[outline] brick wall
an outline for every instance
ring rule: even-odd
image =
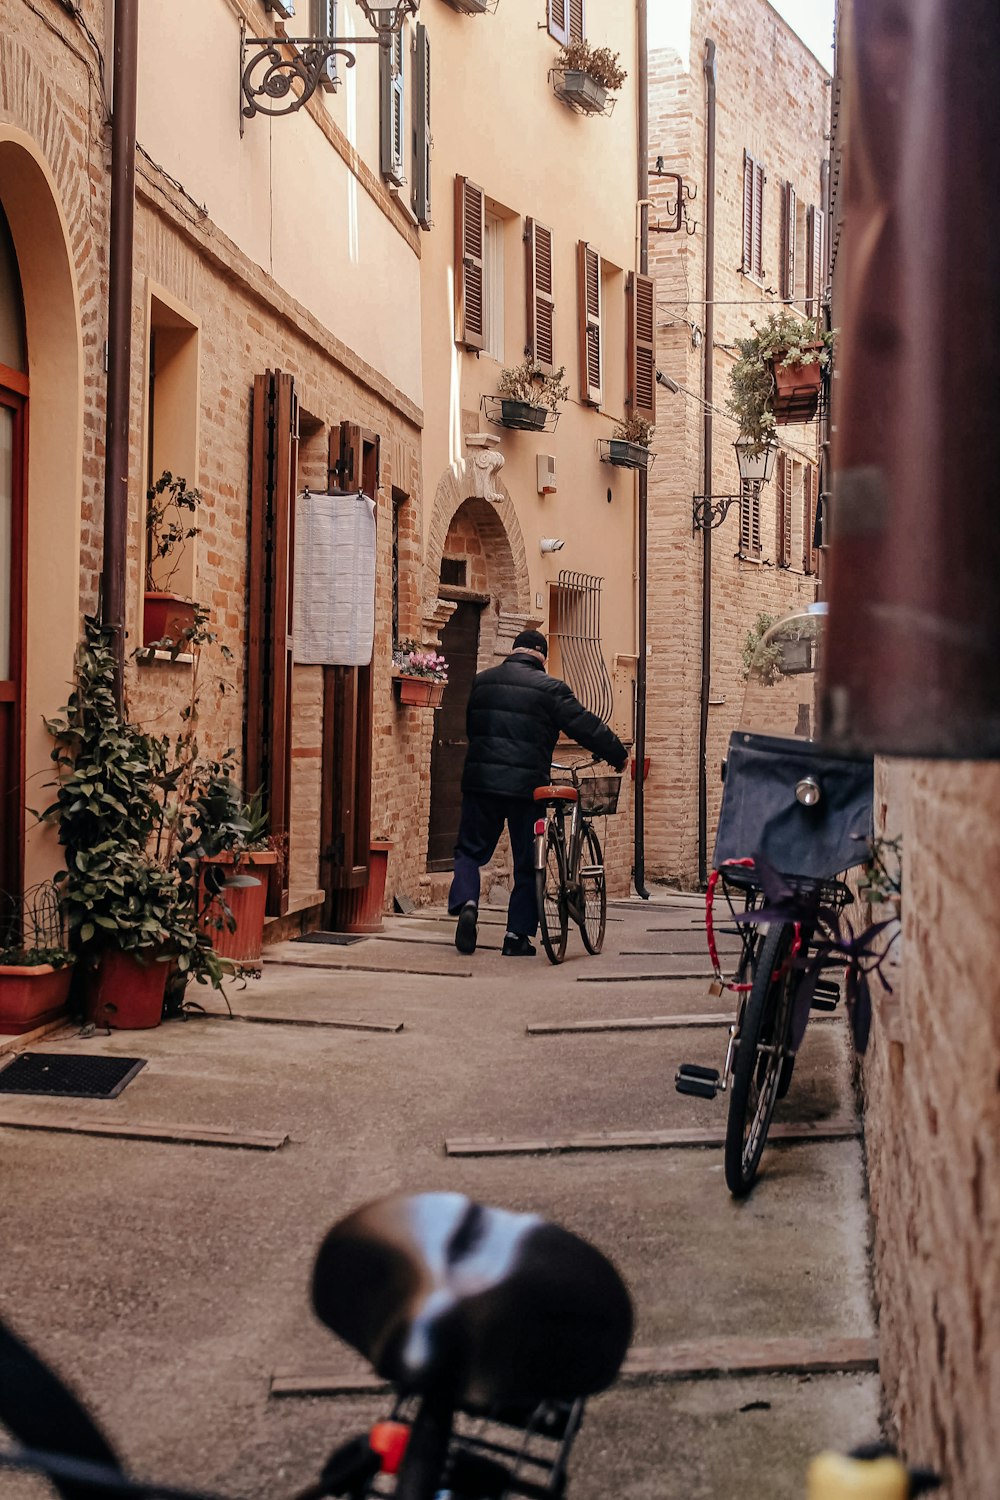
[[[655,51],[650,58],[650,157],[664,156],[664,170],[680,172],[697,195],[687,208],[696,233],[651,234],[650,271],[657,279],[657,366],[693,395],[658,389],[657,463],[650,474],[648,745],[651,767],[647,790],[646,858],[648,875],[691,885],[698,874],[697,819],[703,537],[692,534],[691,497],[704,491],[703,406],[705,209],[705,82],[701,66],[705,37],[717,45],[717,98],[714,404],[712,493],[734,493],[739,485],[732,444],[738,428],[724,413],[735,338],[750,334],[750,320],[781,304],[767,288],[777,287],[780,234],[780,182],[791,179],[802,203],[818,203],[829,108],[824,71],[764,0],[696,0],[692,14],[690,73],[672,51]],[[776,567],[774,482],[761,495],[762,562],[740,561],[738,506],[712,534],[712,651],[707,763],[710,862],[721,791],[718,769],[741,713],[744,640],[760,612],[779,616],[815,597],[815,580],[802,572],[800,541],[796,539],[791,570]],[[744,147],[767,166],[763,216],[765,287],[740,274]],[[779,428],[782,439],[807,463],[817,455],[817,427]],[[674,188],[651,177],[652,221],[669,219],[666,200]]]
[[[997,1490],[996,1419],[1000,1406],[1000,1008],[995,955],[1000,951],[1000,816],[1000,766],[968,763],[891,763],[879,765],[876,800],[879,825],[904,836],[902,944],[892,995],[877,1000],[872,1040],[862,1073],[866,1099],[865,1132],[875,1237],[875,1279],[880,1308],[880,1358],[889,1416],[910,1460],[932,1465],[948,1476],[950,1500],[992,1500]]]

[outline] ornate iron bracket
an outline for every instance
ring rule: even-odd
[[[692,531],[715,529],[725,520],[731,507],[744,497],[740,494],[731,494],[727,495],[693,495],[692,524]]]
[[[663,167],[663,157],[656,158],[656,167],[651,175],[656,177],[670,179],[674,185],[674,199],[668,198],[665,205],[665,209],[670,221],[665,223],[658,219],[649,225],[649,233],[677,233],[683,228],[689,236],[697,231],[697,222],[688,219],[687,204],[696,199],[697,189],[685,183],[680,173],[668,171]]]
[[[371,44],[389,47],[392,33],[345,38],[329,37],[248,37],[241,21],[240,53],[241,99],[240,132],[242,137],[245,120],[259,113],[272,116],[288,115],[303,107],[318,87],[327,62],[335,56],[343,57],[346,67],[356,66],[354,47]],[[296,83],[301,86],[298,92],[293,87]],[[296,49],[290,56],[288,48]]]

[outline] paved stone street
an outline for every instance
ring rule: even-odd
[[[312,1319],[307,1292],[313,1254],[328,1224],[361,1201],[395,1190],[457,1189],[485,1202],[541,1212],[592,1239],[615,1260],[635,1296],[638,1348],[704,1344],[708,1367],[719,1339],[865,1339],[874,1333],[868,1276],[868,1227],[859,1139],[820,1141],[769,1148],[755,1193],[742,1205],[728,1197],[719,1147],[482,1156],[445,1155],[445,1145],[483,1137],[540,1142],[593,1133],[724,1125],[725,1105],[677,1097],[672,1076],[680,1060],[721,1064],[726,1027],[527,1034],[529,1024],[719,1013],[729,1002],[709,998],[700,901],[659,892],[653,902],[612,906],[604,955],[588,959],[574,930],[566,964],[500,958],[502,912],[485,912],[479,952],[465,960],[451,946],[451,922],[425,913],[387,920],[385,936],[344,947],[291,942],[269,951],[263,978],[230,995],[236,1013],[302,1021],[402,1024],[395,1032],[206,1019],[82,1041],[68,1031],[42,1047],[145,1057],[149,1062],[116,1101],[5,1101],[28,1114],[288,1134],[281,1150],[252,1150],[1,1128],[5,1213],[1,1311],[88,1399],[136,1473],[254,1499],[271,1500],[306,1484],[336,1441],[386,1408],[379,1398],[270,1395],[273,1375],[357,1372],[359,1363]],[[569,1487],[578,1500],[614,1494],[631,1500],[801,1500],[806,1457],[823,1446],[846,1447],[878,1435],[878,1385],[874,1372],[631,1379],[590,1404]],[[853,1116],[846,1035],[840,1017],[812,1024],[780,1119],[812,1121]]]

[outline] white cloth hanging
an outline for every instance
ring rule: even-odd
[[[365,666],[372,660],[374,636],[376,559],[375,502],[362,494],[313,493],[307,490],[296,501],[293,614],[293,659],[298,664]]]

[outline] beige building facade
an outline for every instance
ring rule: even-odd
[[[776,618],[816,598],[818,562],[814,526],[819,490],[819,423],[779,426],[780,449],[773,479],[758,492],[743,494],[711,533],[710,632],[707,673],[703,681],[702,603],[705,586],[705,536],[693,527],[693,496],[706,494],[706,362],[711,361],[712,458],[709,492],[720,497],[741,492],[733,444],[740,429],[725,410],[736,339],[751,336],[753,323],[784,307],[799,317],[819,312],[819,262],[825,235],[822,167],[828,154],[829,78],[815,57],[765,0],[686,0],[650,20],[650,270],[657,283],[657,367],[679,390],[661,388],[655,464],[650,474],[649,655],[646,861],[649,875],[689,886],[710,867],[721,789],[719,767],[741,712],[745,641],[762,613]],[[714,49],[715,145],[714,243],[709,245],[707,118],[711,92],[706,60],[709,43]],[[707,698],[705,840],[698,838],[702,694]],[[714,265],[713,307],[706,306],[707,257]]]
[[[586,38],[619,53],[628,75],[611,111],[588,116],[557,98],[552,73],[561,40],[583,37],[583,9],[542,0],[482,9],[426,0],[383,50],[356,1],[183,0],[138,8],[137,155],[131,332],[126,694],[130,717],[157,732],[173,728],[191,692],[192,662],[133,658],[144,637],[144,595],[168,582],[155,558],[146,574],[146,487],[167,470],[203,494],[169,587],[205,606],[232,662],[203,669],[202,735],[206,752],[238,751],[247,792],[263,787],[285,859],[272,901],[273,931],[350,921],[368,881],[370,842],[391,842],[386,897],[424,901],[444,886],[457,817],[453,747],[441,713],[400,704],[392,653],[406,639],[453,654],[450,724],[471,671],[499,660],[522,625],[556,626],[555,663],[625,739],[631,737],[635,655],[635,475],[601,462],[600,444],[633,395],[636,243],[636,31],[633,8],[596,0],[586,8]],[[3,215],[1,392],[5,445],[4,660],[0,665],[0,752],[6,781],[3,887],[15,890],[57,869],[60,850],[25,808],[45,805],[51,743],[41,720],[65,702],[83,615],[96,613],[102,571],[113,6],[87,0],[77,9],[0,0],[0,204]],[[375,650],[369,667],[299,663],[292,634],[295,518],[304,492],[363,491],[376,503]],[[557,429],[534,434],[498,425],[498,374],[530,354],[569,383]],[[257,83],[274,57],[293,62],[320,31],[348,38],[301,109],[279,112],[296,94],[240,95],[241,71]],[[469,241],[456,240],[456,204],[481,231],[481,327],[470,321]],[[614,889],[626,889],[631,865],[627,778],[622,817],[609,823]],[[598,276],[599,310],[581,310],[587,267]],[[581,384],[581,348],[597,349],[597,384]]]

